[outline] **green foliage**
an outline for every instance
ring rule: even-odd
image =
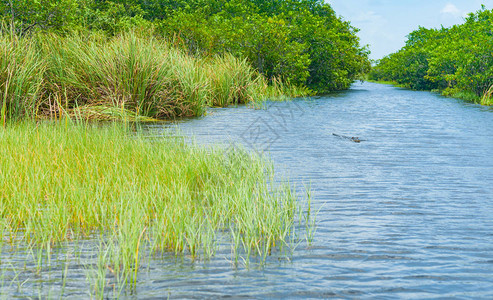
[[[89,34],[85,33],[64,35],[41,33],[20,39],[7,35],[0,35],[0,109],[2,120],[43,116],[58,117],[62,115],[69,115],[75,117],[113,119],[119,116],[136,118],[143,116],[154,118],[170,118],[188,116],[199,116],[204,113],[207,106],[222,106],[259,101],[268,96],[278,96],[267,87],[266,79],[244,60],[240,59],[228,54],[206,58],[194,57],[162,40],[147,36],[149,32],[137,33],[132,31],[109,38],[103,34]]]
[[[151,22],[145,19],[144,18],[145,12],[137,1],[126,0],[105,1],[83,0],[78,0],[79,6],[79,23],[84,27],[91,30],[100,30],[114,35],[136,27],[148,27],[152,26]]]
[[[53,35],[43,36],[43,51],[50,67],[46,75],[48,91],[66,107],[91,104],[101,104],[129,109],[141,115],[160,118],[178,116],[202,115],[204,109],[207,95],[207,86],[205,70],[199,66],[197,61],[164,43],[152,38],[142,39],[130,33],[120,35],[108,40],[104,36],[92,35],[73,35],[63,38]]]
[[[242,104],[256,101],[254,100],[255,95],[266,94],[265,90],[260,91],[256,87],[261,87],[264,81],[248,63],[244,60],[240,60],[229,54],[221,56],[216,56],[207,64],[209,84],[210,97],[208,99],[208,105],[223,107],[232,104]]]
[[[409,35],[406,46],[399,51],[388,56],[379,61],[378,65],[370,72],[370,79],[394,81],[414,89],[441,89],[445,95],[453,95],[477,101],[481,98],[485,99],[493,84],[493,35],[492,31],[493,25],[493,10],[487,10],[484,6],[481,10],[468,16],[464,24],[454,26],[450,28],[432,29],[421,28]],[[487,100],[481,103],[489,103]]]
[[[191,54],[201,56],[221,56],[227,53],[231,54],[240,60],[244,59],[270,81],[279,80],[301,87],[307,87],[319,93],[348,88],[351,83],[369,70],[368,50],[360,45],[356,34],[357,30],[337,16],[330,5],[320,0],[282,0],[270,1],[248,0],[92,0],[0,0],[0,10],[4,22],[17,36],[38,30],[48,30],[64,33],[84,30],[101,31],[112,36],[138,28],[157,28],[156,34],[169,39],[185,48]]]
[[[38,101],[42,93],[43,75],[46,65],[41,59],[36,50],[35,44],[32,39],[19,39],[10,35],[0,37],[0,117],[4,126],[6,119],[12,119],[24,117],[30,117],[36,114]]]
[[[143,134],[130,134],[120,122],[103,126],[83,124],[40,122],[15,123],[0,129],[0,179],[3,183],[0,199],[0,227],[3,241],[10,244],[13,250],[27,252],[24,247],[43,249],[49,252],[52,247],[68,240],[81,240],[89,238],[107,244],[108,258],[101,271],[105,274],[109,268],[108,278],[123,277],[135,282],[136,274],[144,259],[164,251],[208,259],[214,255],[217,243],[228,243],[236,261],[240,255],[248,259],[256,254],[263,262],[272,251],[280,251],[299,242],[299,225],[310,227],[309,212],[303,212],[295,190],[285,182],[273,182],[274,171],[271,165],[260,157],[248,154],[240,149],[229,151],[215,147],[204,148],[188,144],[185,140],[163,136],[151,140]],[[46,271],[38,260],[38,271]]]
[[[37,27],[45,29],[60,30],[65,27],[74,26],[77,19],[77,14],[78,0],[2,0],[0,3],[0,15],[5,23],[9,24],[11,30],[17,34],[22,35]]]
[[[239,57],[244,57],[260,72],[270,79],[277,77],[281,77],[285,80],[299,85],[304,84],[309,74],[307,70],[310,62],[309,56],[306,52],[306,45],[290,38],[288,26],[284,20],[278,17],[265,18],[259,15],[249,15],[246,22],[240,17],[226,17],[220,14],[208,21],[204,16],[194,13],[180,13],[165,21],[161,28],[169,34],[178,34],[181,42],[185,45],[190,53],[214,54],[219,53],[231,53]]]
[[[319,92],[347,89],[353,81],[369,71],[370,65],[368,58],[369,52],[366,48],[359,47],[359,39],[356,35],[357,30],[348,23],[343,21],[336,17],[335,12],[327,5],[323,5],[317,10],[318,14],[311,13],[308,9],[301,12],[291,12],[289,13],[295,26],[295,35],[297,40],[303,41],[309,46],[308,51],[311,61],[309,68],[310,75],[306,84],[312,89]]]
[[[436,46],[436,41],[439,36],[439,31],[426,29],[422,27],[408,35],[406,46],[399,51],[388,56],[379,61],[378,65],[371,70],[370,79],[375,80],[394,81],[401,85],[414,89],[421,90],[429,90],[437,88],[437,84],[428,78],[427,74],[429,67],[429,59],[432,51]]]
[[[360,47],[355,29],[337,17],[330,6],[320,1],[261,1],[249,0],[205,1],[191,1],[188,6],[181,6],[175,11],[167,11],[168,17],[160,21],[160,30],[166,35],[178,36],[178,41],[192,53],[211,54],[229,52],[236,56],[245,58],[258,70],[270,80],[278,78],[296,85],[305,85],[320,93],[328,91],[348,88],[353,81],[369,70],[368,51]]]

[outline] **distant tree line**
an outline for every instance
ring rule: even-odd
[[[428,29],[422,27],[408,35],[408,39],[405,46],[397,52],[389,55],[380,60],[370,73],[369,78],[374,80],[387,81],[393,81],[410,88],[420,90],[438,90],[447,95],[457,95],[473,99],[479,99],[487,95],[491,97],[493,82],[493,10],[487,10],[484,5],[481,10],[471,14],[466,18],[465,23],[448,28]]]
[[[336,15],[330,5],[321,0],[0,0],[0,12],[3,18],[3,28],[19,35],[26,35],[39,30],[51,31],[64,34],[68,32],[84,30],[99,31],[112,35],[134,28],[154,28],[154,35],[169,39],[194,55],[212,55],[230,53],[237,57],[246,58],[251,65],[270,80],[281,80],[296,85],[305,86],[318,93],[322,93],[334,90],[347,89],[353,81],[362,77],[370,68],[367,48],[361,46],[356,35],[357,29]]]

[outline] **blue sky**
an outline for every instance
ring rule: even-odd
[[[399,50],[405,43],[407,34],[421,26],[429,28],[438,28],[442,25],[446,27],[463,22],[468,13],[478,11],[483,3],[489,9],[493,9],[493,0],[389,0],[325,0],[330,3],[338,15],[351,22],[351,24],[362,30],[357,34],[360,36],[362,44],[369,44],[372,52],[371,59],[379,59],[386,55]]]

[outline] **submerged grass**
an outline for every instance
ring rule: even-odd
[[[213,255],[217,240],[216,235],[221,232],[230,235],[233,253],[266,257],[272,250],[292,242],[295,224],[303,223],[303,216],[293,188],[286,184],[276,185],[272,183],[272,165],[264,160],[240,150],[225,151],[217,148],[205,148],[188,144],[177,138],[158,138],[150,140],[137,135],[131,135],[122,123],[103,126],[66,122],[56,123],[48,122],[35,124],[31,122],[8,124],[6,128],[0,128],[0,179],[3,183],[0,192],[0,216],[3,242],[12,245],[24,244],[48,251],[59,242],[99,237],[105,246],[102,256],[104,266],[122,280],[135,283],[138,270],[144,253],[171,252],[206,258]],[[101,290],[101,284],[96,284],[94,289]]]
[[[96,34],[69,34],[65,36],[42,34],[22,38],[0,33],[0,176],[0,230],[2,234],[0,250],[27,248],[35,262],[35,273],[39,275],[57,247],[66,241],[97,240],[100,245],[98,262],[88,270],[93,295],[102,299],[109,274],[121,286],[136,283],[138,271],[145,256],[167,253],[184,254],[194,258],[208,258],[214,255],[219,237],[228,236],[235,262],[242,258],[247,263],[252,254],[265,260],[273,250],[294,244],[296,225],[312,226],[297,200],[295,190],[288,184],[274,184],[272,165],[262,158],[237,149],[228,151],[217,148],[201,148],[176,138],[164,137],[150,140],[131,133],[126,123],[92,124],[88,120],[151,121],[157,119],[202,115],[207,107],[260,102],[266,99],[281,99],[285,96],[305,95],[310,92],[276,80],[269,82],[243,60],[227,55],[205,58],[191,56],[164,41],[130,32],[110,38]],[[30,119],[61,119],[56,122],[34,122]]]

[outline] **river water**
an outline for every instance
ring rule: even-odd
[[[272,255],[263,266],[234,267],[228,258],[228,250],[220,250],[210,261],[192,262],[186,258],[166,257],[149,261],[139,273],[137,287],[133,292],[120,294],[124,298],[270,298],[458,298],[493,299],[493,109],[425,92],[412,91],[371,83],[356,83],[350,90],[325,96],[282,102],[269,102],[262,110],[243,107],[211,110],[206,117],[181,121],[174,125],[152,125],[149,133],[158,135],[171,130],[194,138],[201,144],[233,144],[268,155],[272,160],[279,178],[286,178],[298,187],[311,186],[317,227],[311,244],[301,243],[287,259]],[[76,273],[80,266],[73,266],[70,273],[80,274],[68,280],[64,295],[73,298],[89,297],[84,272]],[[39,281],[29,291],[16,292],[16,287],[9,287],[9,296],[50,298],[50,293],[43,292],[43,287],[61,279],[55,275],[51,279]],[[361,139],[360,143],[338,137],[333,133]],[[81,259],[94,260],[94,254],[88,251]],[[21,284],[30,289],[28,279]]]
[[[349,91],[308,99],[297,99],[291,102],[268,103],[264,109],[256,110],[244,107],[213,110],[207,117],[181,122],[178,126],[181,132],[194,135],[198,143],[237,143],[251,150],[268,154],[273,161],[278,174],[299,186],[310,184],[317,216],[317,230],[311,247],[301,246],[296,249],[289,262],[269,263],[260,270],[235,270],[227,263],[217,259],[197,269],[176,268],[169,272],[171,280],[163,284],[174,297],[208,297],[283,298],[287,297],[316,298],[340,297],[345,298],[493,298],[493,109],[425,92],[412,91],[371,83],[356,83]],[[359,143],[332,135],[334,133],[364,140]]]

